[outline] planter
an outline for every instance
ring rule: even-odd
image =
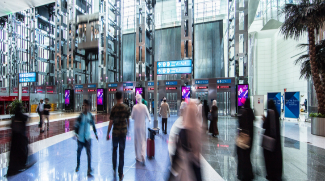
[[[321,136],[325,136],[325,118],[313,117],[311,117],[311,134]]]

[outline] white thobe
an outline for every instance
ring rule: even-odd
[[[198,114],[197,114],[199,122],[200,122],[201,125],[203,121],[202,114],[202,104],[201,103],[197,106],[198,108]]]
[[[131,117],[134,121],[134,142],[136,159],[139,161],[143,162],[146,155],[146,135],[145,137],[146,131],[146,117],[150,120],[150,116],[147,108],[144,104],[140,103],[142,104],[136,104],[133,108],[131,115]]]

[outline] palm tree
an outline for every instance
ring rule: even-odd
[[[286,18],[280,29],[280,31],[286,39],[291,38],[298,39],[306,32],[308,33],[309,45],[309,54],[311,73],[315,88],[318,101],[318,113],[325,114],[325,103],[324,86],[322,85],[320,76],[316,61],[315,38],[315,32],[318,34],[319,29],[322,27],[325,20],[325,2],[322,0],[301,0],[301,3],[297,4],[286,4],[284,8],[281,13],[285,15]]]
[[[318,44],[315,45],[316,54],[315,59],[318,69],[318,74],[322,75],[321,76],[321,82],[323,87],[325,87],[325,40],[323,40],[318,43]],[[309,55],[308,53],[300,56],[294,61],[295,65],[300,64],[300,79],[304,78],[307,79],[308,79],[312,77],[311,70]],[[301,48],[303,48],[304,49],[309,47],[309,44],[300,44],[296,47]]]

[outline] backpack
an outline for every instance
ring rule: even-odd
[[[36,112],[37,111],[38,114],[40,114],[39,108],[40,104],[39,102]]]

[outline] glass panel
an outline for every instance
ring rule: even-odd
[[[245,24],[244,20],[244,16],[245,18],[244,13],[245,12],[241,11],[239,13],[239,30],[244,30],[244,26],[245,25],[244,22]]]
[[[243,75],[244,71],[244,58],[243,57],[239,57],[239,76],[245,76]]]
[[[244,51],[244,35],[243,34],[239,34],[239,53],[243,53]]]
[[[241,8],[245,7],[245,1],[243,0],[239,0],[239,8]]]

